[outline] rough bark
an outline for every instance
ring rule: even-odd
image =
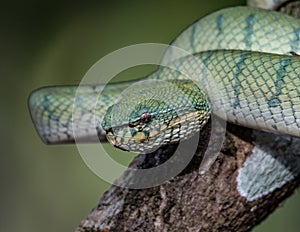
[[[298,139],[256,131],[228,124],[225,142],[217,159],[207,173],[199,174],[199,166],[210,135],[210,126],[205,127],[201,136],[197,151],[189,165],[177,176],[159,186],[140,190],[130,189],[113,186],[102,196],[99,203],[86,218],[80,224],[76,230],[78,232],[99,231],[249,231],[263,220],[271,213],[289,196],[293,193],[299,183],[299,158],[296,153],[291,155],[291,149],[297,149],[300,143]],[[281,162],[285,168],[293,173],[293,178],[284,180],[279,184],[271,184],[270,191],[263,191],[259,194],[249,192],[253,189],[258,192],[267,186],[260,186],[259,181],[255,181],[256,175],[254,166],[254,172],[245,172],[251,183],[247,188],[238,187],[238,176],[242,174],[241,169],[249,165],[244,162],[264,146],[268,148],[266,152],[276,161]],[[137,168],[148,168],[164,162],[176,149],[176,145],[168,145],[150,154],[138,156],[130,166]],[[272,179],[272,183],[279,181],[275,174],[281,170],[269,166],[263,161],[258,160],[257,164],[258,173],[268,180]]]

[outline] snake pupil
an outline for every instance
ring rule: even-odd
[[[147,112],[144,112],[141,116],[140,118],[141,122],[145,123],[149,122],[151,118],[151,114]]]
[[[143,130],[143,126],[141,126],[145,123],[148,123],[149,122],[151,118],[151,114],[147,112],[143,112],[145,113],[142,113],[139,120],[134,122],[129,122],[128,125],[130,128],[134,128],[138,126],[138,131],[142,131]]]

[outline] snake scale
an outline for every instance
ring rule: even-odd
[[[196,75],[192,77],[187,77],[178,71],[163,67],[146,77],[145,80],[164,81],[161,85],[148,83],[148,85],[139,84],[137,91],[132,91],[117,101],[119,94],[135,83],[134,81],[100,86],[85,86],[80,89],[80,99],[76,99],[79,109],[76,114],[72,115],[73,104],[77,88],[76,86],[47,87],[36,90],[30,95],[29,106],[33,121],[40,136],[44,142],[50,144],[74,142],[73,127],[77,132],[77,141],[93,142],[96,138],[91,138],[90,133],[96,129],[101,142],[105,140],[105,134],[112,144],[122,149],[134,151],[144,151],[165,143],[175,142],[190,137],[206,123],[210,115],[212,106],[207,87],[211,86],[218,90],[218,98],[213,101],[214,106],[222,108],[228,121],[240,125],[251,128],[300,137],[300,61],[298,55],[300,51],[300,20],[279,12],[243,6],[238,6],[219,10],[195,22],[182,32],[171,44],[192,53],[193,57],[183,57],[174,61],[176,67],[184,66],[185,70],[195,70]],[[90,96],[98,96],[99,90],[103,90],[94,112]],[[164,59],[172,58],[172,50],[167,50]],[[177,94],[175,90],[181,91],[185,97]],[[256,6],[254,1],[249,1],[249,5]],[[273,1],[265,1],[272,4],[266,8],[273,7]],[[285,1],[276,1],[279,5]],[[152,98],[159,95],[159,99]],[[133,113],[131,106],[136,110]],[[213,83],[209,77],[213,77]],[[175,104],[167,104],[168,101]],[[201,84],[196,85],[193,81]]]

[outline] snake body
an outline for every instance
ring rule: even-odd
[[[186,29],[171,44],[194,54],[194,59],[184,58],[174,61],[175,65],[191,70],[195,69],[195,59],[203,65],[204,69],[197,70],[200,74],[191,80],[201,83],[209,84],[208,74],[213,77],[215,87],[220,90],[219,100],[212,102],[219,107],[223,107],[228,121],[251,128],[266,130],[299,137],[300,115],[300,59],[295,55],[300,54],[300,20],[281,13],[248,7],[232,7],[215,12],[197,21]],[[133,83],[110,84],[106,86],[106,91],[99,99],[95,113],[98,124],[97,130],[99,135],[108,134],[108,139],[116,146],[126,150],[143,151],[155,146],[189,137],[194,131],[198,130],[205,124],[210,113],[211,105],[205,101],[210,99],[206,94],[207,89],[197,91],[197,87],[186,81],[187,76],[167,68],[161,68],[156,72],[149,75],[146,79],[155,80],[172,80],[177,79],[174,86],[184,86],[180,90],[187,94],[187,98],[196,109],[196,112],[186,111],[182,102],[172,94],[176,109],[176,117],[172,113],[175,107],[161,106],[162,102],[151,102],[145,98],[142,104],[137,104],[139,113],[135,115],[128,112],[128,103],[134,104],[141,92],[126,96],[116,103],[117,94]],[[32,118],[40,135],[46,143],[62,143],[74,141],[73,131],[71,125],[72,109],[75,93],[75,87],[52,87],[35,91],[31,96],[29,102]],[[80,128],[81,134],[76,136],[85,141],[90,141],[89,135],[91,130],[95,130],[92,121],[94,114],[91,110],[93,105],[88,100],[90,94],[97,94],[103,86],[87,86],[82,90],[81,109],[80,114],[73,116],[73,126]],[[172,50],[168,50],[164,57],[165,61],[172,59]],[[118,109],[113,122],[113,109]],[[200,106],[196,104],[195,99],[201,102]],[[153,97],[153,92],[148,94]]]

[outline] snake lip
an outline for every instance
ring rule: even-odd
[[[116,145],[113,146],[121,150],[128,152],[130,152],[130,151],[120,146]]]
[[[117,143],[117,139],[116,141],[114,134],[113,136],[113,132],[112,128],[109,128],[106,132],[106,136],[108,141],[115,147],[121,150],[129,152],[129,150],[124,148]]]

